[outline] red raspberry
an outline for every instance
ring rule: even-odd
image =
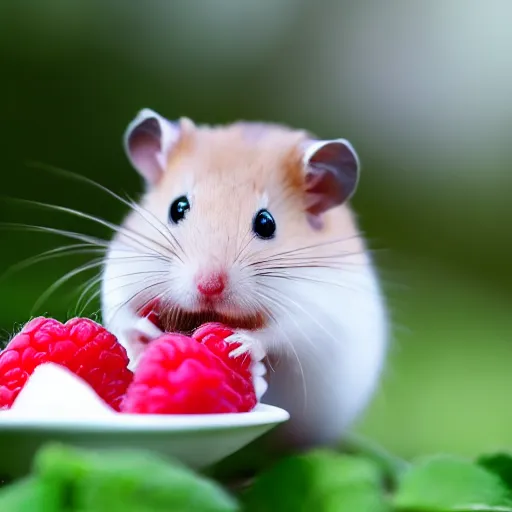
[[[29,377],[37,366],[49,362],[62,365],[91,385],[101,398],[116,410],[119,410],[121,400],[133,376],[128,367],[128,358],[125,349],[118,342],[115,336],[93,321],[82,318],[75,318],[63,324],[53,319],[39,317],[26,324],[20,333],[15,336],[0,354],[0,409],[9,409]]]
[[[253,409],[257,400],[251,379],[239,374],[205,345],[190,337],[178,334],[167,334],[150,343],[142,356],[132,382],[121,405],[121,411],[126,413],[159,414],[199,414],[247,412]]]
[[[251,379],[251,358],[249,354],[244,354],[236,358],[228,356],[232,351],[240,346],[240,343],[229,343],[224,340],[235,332],[221,323],[211,322],[202,325],[193,333],[192,337],[205,345],[215,354],[221,359],[234,371],[242,375],[247,379]]]

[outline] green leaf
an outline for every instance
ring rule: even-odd
[[[171,463],[153,454],[126,450],[86,451],[58,445],[51,445],[42,449],[36,458],[35,467],[40,480],[47,486],[58,489],[63,499],[63,510],[78,510],[82,512],[106,512],[180,511],[199,510],[207,512],[233,512],[239,510],[237,503],[216,484],[198,475],[176,462]]]
[[[478,458],[477,463],[493,473],[499,476],[508,489],[512,491],[512,454],[506,453],[497,453],[493,454],[487,454]]]
[[[409,468],[408,462],[388,452],[382,447],[369,439],[356,433],[351,433],[344,439],[340,448],[347,453],[362,456],[376,463],[382,470],[385,476],[389,479],[393,486],[397,484],[401,475]]]
[[[33,477],[29,477],[4,487],[0,491],[0,511],[11,512],[60,512],[60,497],[58,492],[53,488],[44,484]]]
[[[416,511],[440,511],[444,512],[455,511],[497,511],[512,512],[512,504],[508,490],[499,477],[478,465],[460,458],[445,456],[439,456],[426,459],[414,466],[402,476],[399,487],[392,502],[397,510]]]
[[[282,460],[273,467],[259,476],[245,497],[243,510],[258,512],[274,511],[355,512],[383,512],[388,510],[381,488],[381,472],[375,464],[363,458],[323,451],[315,451],[308,454],[291,457]]]

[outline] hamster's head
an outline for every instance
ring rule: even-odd
[[[139,204],[134,207],[113,242],[105,279],[118,277],[116,289],[120,291],[124,273],[130,281],[119,301],[141,312],[149,303],[157,308],[165,330],[187,332],[206,321],[219,321],[239,329],[260,329],[275,318],[282,302],[282,287],[312,266],[321,267],[322,258],[336,258],[340,253],[351,251],[350,245],[330,247],[330,240],[344,238],[350,244],[355,230],[345,204],[356,189],[359,167],[358,158],[352,146],[344,139],[322,141],[313,139],[308,133],[270,124],[242,123],[214,127],[198,126],[186,118],[173,122],[146,108],[130,123],[125,134],[125,148],[130,162],[144,179],[146,188]],[[116,263],[115,257],[123,258],[123,247],[132,252],[123,264]]]

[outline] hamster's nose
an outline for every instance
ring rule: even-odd
[[[224,291],[226,285],[227,279],[227,275],[223,272],[213,272],[209,273],[202,273],[198,274],[196,281],[198,291],[203,295],[207,297],[211,297],[219,295]]]

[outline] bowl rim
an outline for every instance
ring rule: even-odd
[[[11,414],[7,411],[0,413],[0,432],[13,431],[21,431],[88,432],[108,433],[139,432],[177,432],[208,431],[247,428],[268,425],[276,425],[286,421],[291,417],[286,410],[271,405],[259,403],[254,410],[246,413],[238,413],[183,415],[159,415],[114,413],[103,416],[81,417],[31,417],[24,414]]]

